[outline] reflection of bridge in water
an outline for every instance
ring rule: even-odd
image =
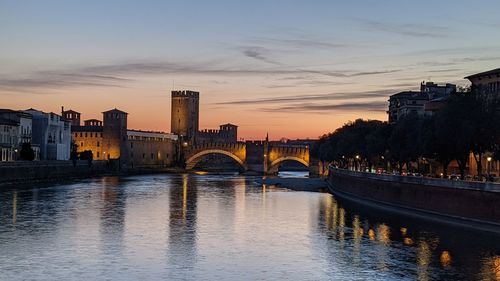
[[[300,163],[306,167],[312,172],[312,167],[309,152],[309,146],[305,145],[292,145],[283,143],[264,141],[246,141],[248,142],[225,143],[205,143],[189,145],[184,149],[184,157],[187,170],[192,170],[201,159],[205,156],[211,154],[220,154],[231,158],[240,165],[242,171],[248,171],[261,172],[267,174],[272,174],[277,173],[280,165],[285,161],[294,161]]]

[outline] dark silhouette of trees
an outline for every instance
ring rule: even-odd
[[[398,169],[400,173],[406,168],[409,172],[412,167],[409,163],[417,163],[417,169],[421,171],[420,163],[423,158],[432,159],[440,163],[446,177],[448,165],[455,159],[463,179],[471,151],[476,159],[478,175],[482,175],[481,159],[486,152],[493,153],[494,159],[500,159],[500,102],[480,99],[470,92],[458,92],[449,97],[445,106],[432,116],[418,116],[414,114],[410,114],[401,119],[395,125],[380,121],[359,119],[348,123],[334,132],[321,137],[319,141],[311,150],[312,155],[323,161],[331,162],[338,167],[347,168],[358,168],[361,164],[368,168],[391,166]]]
[[[22,160],[29,161],[33,161],[35,158],[35,153],[31,146],[31,143],[23,143],[20,152],[20,157]]]

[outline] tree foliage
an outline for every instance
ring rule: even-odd
[[[319,141],[312,149],[312,154],[321,160],[331,162],[340,167],[347,168],[358,160],[362,161],[367,168],[392,166],[402,172],[405,166],[408,171],[410,167],[409,163],[420,163],[421,159],[429,158],[441,163],[445,176],[450,162],[456,160],[463,178],[471,151],[475,156],[478,164],[478,174],[482,174],[481,157],[487,152],[492,152],[495,159],[500,159],[500,102],[486,101],[478,98],[469,92],[459,92],[450,96],[442,109],[431,116],[420,116],[410,114],[400,120],[395,124],[373,120],[365,120],[359,119],[346,124],[332,133],[322,136]]]

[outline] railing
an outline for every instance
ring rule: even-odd
[[[481,182],[469,181],[455,180],[431,178],[424,177],[410,176],[393,175],[381,174],[377,174],[366,172],[361,172],[329,167],[330,173],[334,173],[346,175],[353,177],[387,181],[423,185],[445,187],[449,188],[468,189],[480,190],[485,191],[500,192],[500,184],[492,182]]]

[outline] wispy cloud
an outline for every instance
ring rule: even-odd
[[[385,90],[375,91],[352,92],[346,93],[331,93],[327,94],[305,95],[307,94],[301,95],[284,96],[271,98],[251,99],[239,100],[215,103],[215,104],[220,105],[244,105],[267,104],[284,103],[301,102],[324,101],[336,101],[350,99],[375,99],[386,98],[390,95],[395,93],[401,89],[383,89]]]
[[[257,37],[252,40],[260,43],[291,47],[296,48],[323,48],[328,49],[341,48],[345,47],[350,46],[350,44],[342,43],[334,43],[318,39],[311,38],[307,38],[304,36],[300,36],[303,38],[279,38]]]
[[[259,108],[258,111],[269,112],[298,113],[320,113],[340,111],[359,111],[384,112],[387,107],[387,102],[379,101],[375,102],[353,102],[334,104],[325,104],[311,103],[297,104],[278,107],[273,107]]]
[[[192,75],[233,76],[269,76],[303,77],[309,77],[316,80],[321,76],[341,78],[387,74],[402,71],[398,69],[373,71],[337,70],[292,68],[279,65],[272,67],[242,67],[226,66],[221,62],[176,62],[164,61],[162,62],[140,61],[138,62],[123,62],[101,65],[82,66],[50,71],[40,71],[21,74],[7,78],[0,78],[0,88],[3,89],[23,91],[27,89],[50,89],[64,87],[89,86],[116,87],[126,87],[128,82],[133,81],[136,76],[160,76],[172,74]],[[247,52],[247,56],[260,60],[273,61],[254,50],[253,52]]]
[[[367,26],[373,29],[380,31],[396,34],[412,37],[442,38],[450,36],[448,29],[440,26],[435,26],[418,24],[404,23],[400,23],[386,22],[370,20],[362,19],[358,19]]]
[[[76,73],[71,73],[47,71],[44,72],[37,72],[24,76],[13,78],[0,78],[0,89],[10,91],[37,90],[58,89],[62,88],[75,87],[124,87],[125,83],[133,80],[119,77],[104,75],[99,75]]]
[[[262,47],[253,46],[251,47],[247,47],[243,48],[243,54],[248,57],[251,58],[268,63],[273,64],[279,64],[279,63],[269,58],[268,55],[271,52],[267,49]]]

